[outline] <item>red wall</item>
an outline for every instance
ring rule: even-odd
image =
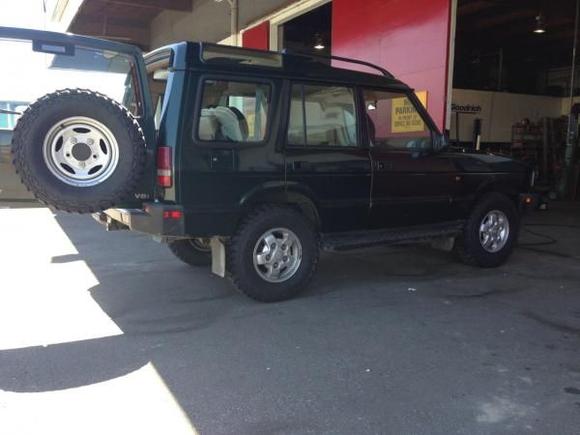
[[[243,32],[242,35],[242,46],[248,48],[258,49],[265,50],[269,50],[269,40],[270,22],[266,21],[262,23]]]
[[[385,67],[397,77],[417,90],[428,90],[428,110],[440,129],[444,129],[446,110],[447,73],[449,53],[449,31],[451,0],[333,0],[332,27],[332,51],[334,55],[345,56],[369,61]]]

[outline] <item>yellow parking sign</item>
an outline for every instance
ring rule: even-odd
[[[421,117],[407,97],[402,97],[392,99],[391,130],[394,133],[400,133],[421,132],[425,130],[425,125]],[[420,91],[415,94],[426,109],[427,106],[427,91]]]

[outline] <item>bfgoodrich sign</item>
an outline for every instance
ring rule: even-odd
[[[464,113],[477,114],[482,112],[482,106],[479,104],[460,104],[452,103],[452,112]]]

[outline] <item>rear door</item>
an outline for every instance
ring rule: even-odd
[[[156,143],[152,106],[142,50],[135,46],[101,39],[43,31],[27,29],[0,27],[0,52],[2,56],[2,68],[0,68],[0,102],[7,107],[16,107],[21,111],[37,99],[49,93],[68,88],[88,89],[106,95],[126,107],[137,119],[144,133],[150,159],[153,160]],[[151,197],[155,175],[146,174],[136,193],[136,199]],[[0,116],[11,116],[9,134],[18,120],[18,113],[14,114],[3,113]]]
[[[319,209],[323,232],[335,232],[367,228],[370,202],[371,178],[371,168],[368,148],[362,145],[360,115],[357,109],[358,96],[354,88],[341,85],[296,82],[291,84],[291,93],[285,153],[287,181],[288,189],[299,189],[311,196]]]
[[[274,148],[279,119],[280,81],[220,73],[200,75],[192,71],[190,75],[191,85],[188,94],[189,104],[184,113],[191,114],[185,118],[179,160],[180,168],[178,201],[185,206],[187,231],[197,235],[230,235],[235,229],[244,204],[251,203],[256,196],[267,191],[281,191],[284,187],[283,155]]]

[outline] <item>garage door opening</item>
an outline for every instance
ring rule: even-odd
[[[285,22],[278,27],[278,40],[279,48],[290,51],[323,55],[327,56],[331,54],[331,39],[332,3],[327,3],[321,6],[304,13],[290,20]]]
[[[567,197],[580,199],[578,151],[569,163],[566,156],[570,148],[567,144],[568,119],[571,97],[573,105],[580,102],[580,84],[578,67],[572,74],[572,52],[574,43],[576,0],[527,1],[521,0],[502,2],[458,0],[450,140],[464,147],[480,149],[510,155],[534,165],[538,174],[538,188],[554,197],[561,192],[562,179],[568,178]],[[573,124],[573,131],[578,130],[577,118]],[[571,147],[576,151],[576,139]]]

